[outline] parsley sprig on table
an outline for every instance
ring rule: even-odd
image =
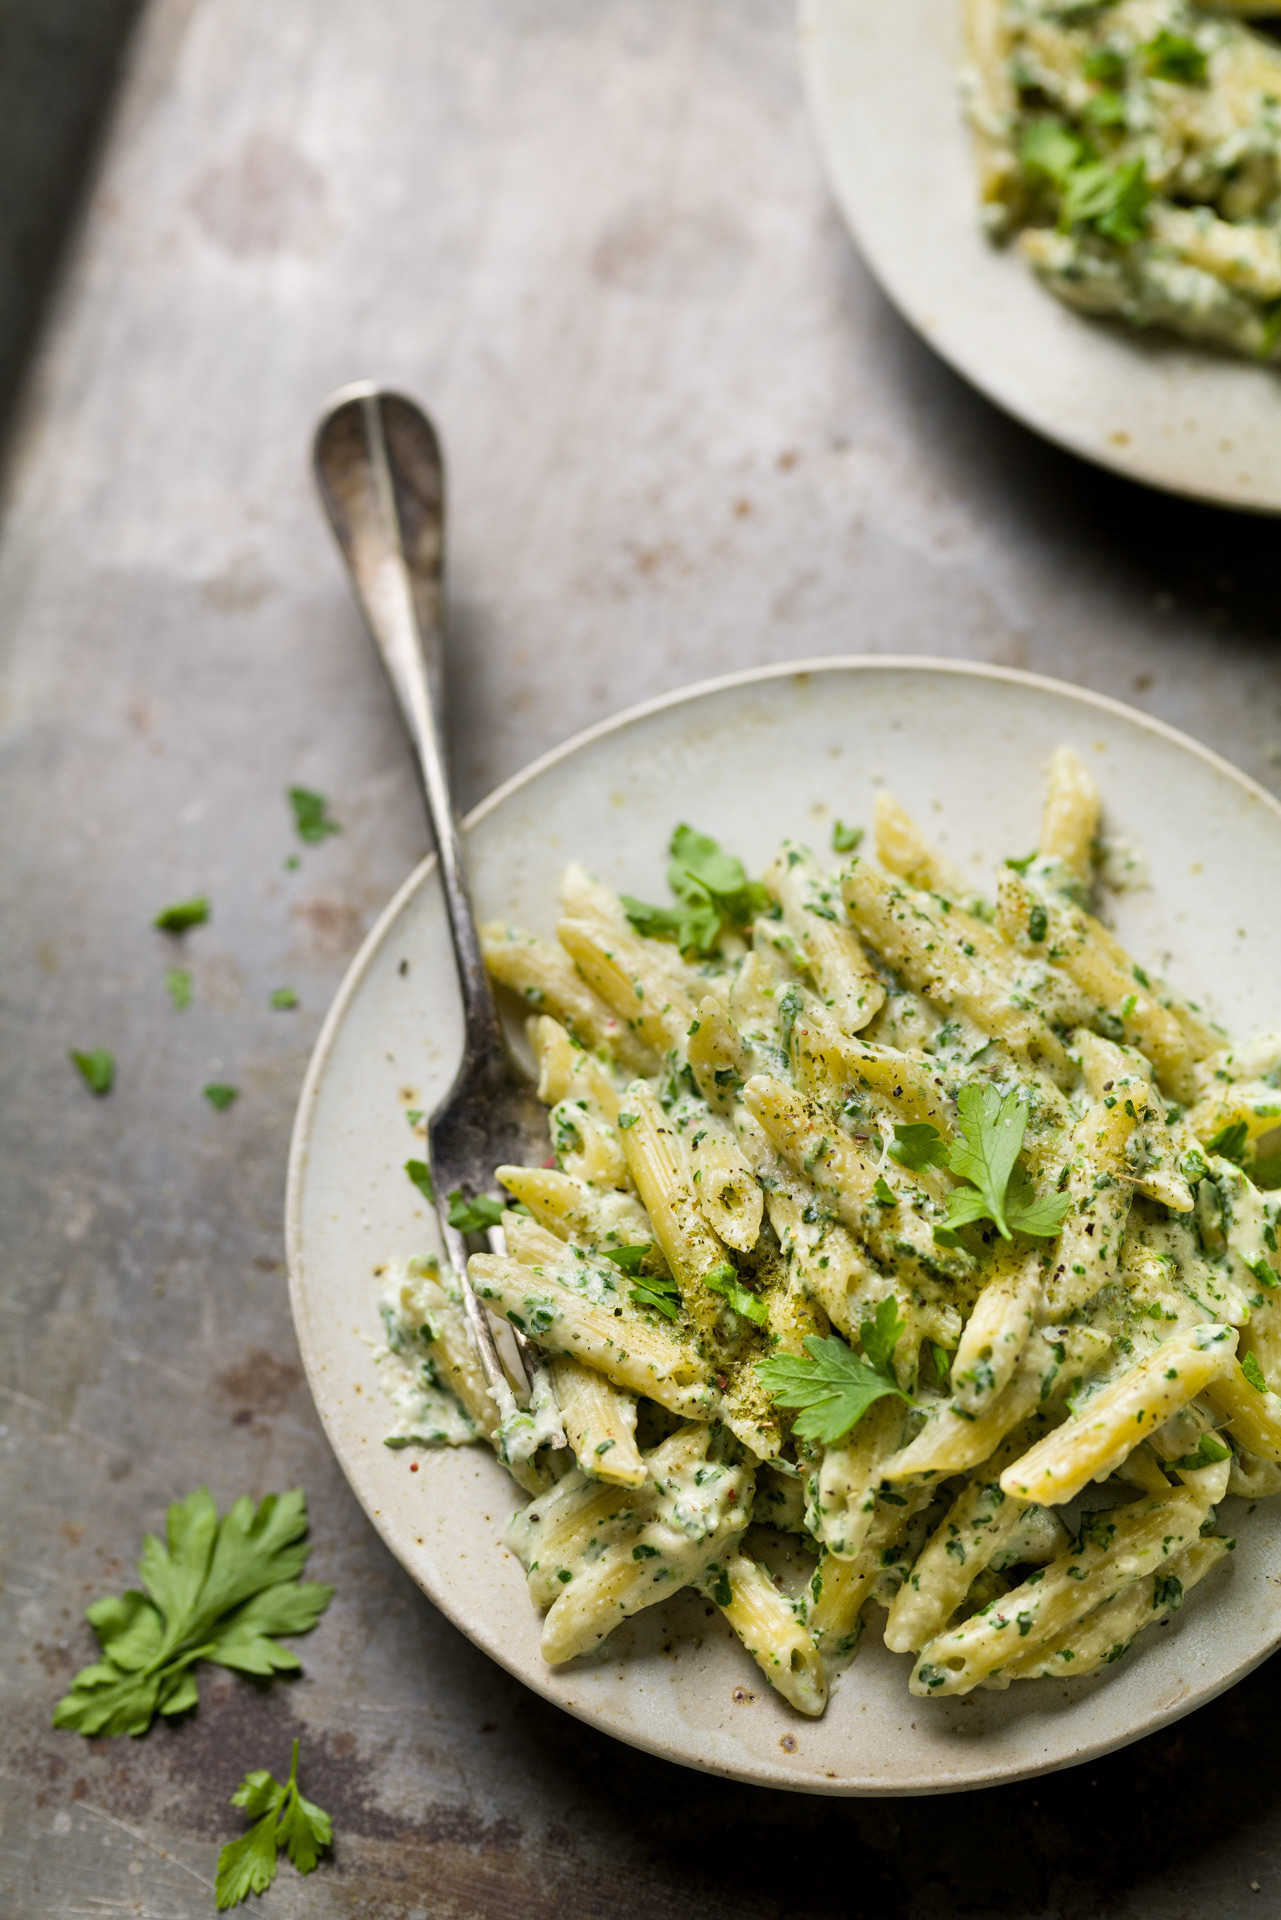
[[[273,1881],[277,1870],[279,1849],[284,1846],[293,1865],[303,1874],[313,1871],[321,1851],[332,1844],[332,1823],[329,1815],[301,1795],[297,1782],[299,1740],[294,1739],[289,1779],[281,1785],[265,1770],[252,1770],[231,1797],[231,1805],[242,1808],[254,1823],[245,1834],[223,1847],[219,1855],[215,1887],[217,1909],[226,1910],[246,1899],[251,1892],[261,1894]]]
[[[681,904],[678,908],[653,906],[625,894],[620,897],[630,923],[643,935],[674,941],[683,954],[703,958],[718,950],[725,929],[744,926],[771,903],[763,886],[749,879],[740,861],[724,852],[716,841],[682,824],[676,829],[669,847],[668,885]]]
[[[992,1085],[971,1083],[961,1089],[957,1101],[960,1138],[948,1145],[928,1122],[896,1126],[890,1154],[902,1164],[917,1171],[928,1163],[947,1167],[965,1183],[948,1193],[946,1225],[935,1229],[935,1237],[946,1245],[959,1227],[987,1218],[1005,1240],[1015,1231],[1046,1239],[1057,1233],[1071,1202],[1067,1194],[1036,1195],[1029,1173],[1017,1163],[1028,1121],[1028,1110],[1017,1088],[1001,1097]]]
[[[167,1511],[167,1542],[146,1535],[138,1567],[143,1589],[96,1601],[85,1613],[100,1642],[102,1659],[81,1671],[54,1711],[53,1726],[92,1735],[143,1735],[157,1712],[173,1716],[198,1704],[195,1665],[200,1659],[260,1677],[299,1669],[300,1659],[273,1636],[304,1633],[313,1628],[334,1592],[327,1584],[297,1582],[308,1557],[306,1496],[301,1489],[267,1497],[256,1507],[248,1496],[237,1501],[221,1521],[209,1490],[201,1487]]]
[[[837,1443],[879,1399],[893,1394],[912,1406],[912,1399],[899,1385],[893,1369],[893,1351],[905,1328],[892,1295],[880,1302],[873,1319],[863,1321],[859,1331],[865,1355],[861,1358],[839,1337],[807,1336],[804,1343],[809,1359],[779,1355],[758,1365],[756,1372],[779,1406],[800,1409],[794,1428],[797,1437],[828,1447]]]

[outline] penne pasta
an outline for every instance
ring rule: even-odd
[[[889,1652],[913,1657],[911,1690],[921,1701],[1100,1669],[1179,1605],[1231,1545],[1212,1530],[1228,1491],[1256,1501],[1281,1489],[1281,1195],[1268,1187],[1281,1141],[1281,1034],[1236,1045],[1131,958],[1089,909],[1099,842],[1099,795],[1081,760],[1065,749],[1050,765],[1038,853],[1003,869],[993,910],[883,791],[875,803],[875,859],[852,859],[837,881],[792,840],[757,879],[703,834],[682,826],[669,847],[672,909],[616,895],[578,866],[565,874],[558,944],[498,924],[485,932],[490,970],[524,1000],[551,1148],[542,1165],[496,1169],[513,1203],[468,1270],[478,1301],[522,1336],[530,1386],[487,1387],[470,1341],[458,1283],[427,1261],[392,1267],[376,1359],[395,1414],[392,1448],[489,1443],[528,1497],[504,1536],[524,1567],[551,1664],[592,1653],[620,1622],[686,1588],[718,1611],[788,1707],[817,1716],[879,1605]],[[818,1554],[806,1591],[793,1603],[743,1536],[753,1520],[792,1532]],[[991,51],[1006,30],[1008,0],[971,0],[970,37]],[[1002,126],[991,121],[995,192],[1002,186]],[[1071,24],[1055,24],[1045,59],[1059,62]],[[491,1217],[479,1201],[461,1216],[476,1233]],[[1091,1482],[1111,1505],[1082,1514]]]

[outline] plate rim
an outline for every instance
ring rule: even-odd
[[[1083,461],[1170,496],[1269,519],[1281,518],[1281,499],[1263,501],[1220,486],[1180,482],[1162,473],[1144,456],[1095,442],[1039,407],[1005,393],[999,373],[972,359],[964,350],[940,339],[884,254],[868,236],[854,204],[843,187],[843,169],[834,162],[835,137],[826,106],[818,62],[812,50],[839,11],[852,5],[854,0],[797,0],[798,62],[809,119],[829,193],[875,282],[919,339],[950,368],[1012,420]],[[1175,344],[1219,358],[1212,347],[1199,347],[1174,335]],[[1073,314],[1080,325],[1091,324],[1087,315]],[[1092,324],[1110,328],[1105,317]],[[978,198],[974,200],[976,228],[978,224]]]
[[[977,1791],[1047,1775],[1103,1757],[1152,1734],[1214,1700],[1268,1658],[1281,1642],[1281,1616],[1272,1640],[1231,1667],[1210,1686],[1147,1714],[1138,1725],[1083,1747],[1069,1757],[1007,1769],[996,1764],[982,1776],[910,1786],[798,1778],[772,1778],[682,1755],[639,1730],[604,1727],[589,1707],[568,1701],[476,1636],[463,1616],[435,1593],[403,1561],[382,1512],[372,1509],[351,1477],[335,1429],[314,1384],[323,1370],[312,1352],[301,1268],[302,1199],[311,1132],[320,1086],[341,1025],[392,923],[438,864],[433,850],[412,869],[381,910],[349,963],[319,1029],[298,1096],[288,1155],[284,1219],[291,1317],[311,1397],[328,1444],[353,1496],[383,1543],[435,1608],[478,1649],[551,1705],[612,1738],[674,1764],[755,1787],[841,1798],[911,1798]],[[676,688],[624,709],[571,736],[504,780],[461,818],[465,834],[525,786],[591,744],[655,714],[722,692],[769,681],[838,672],[890,671],[948,675],[1024,686],[1128,721],[1194,755],[1266,808],[1281,827],[1281,800],[1212,749],[1159,718],[1091,688],[999,664],[934,655],[860,654],[818,656],[739,669]]]

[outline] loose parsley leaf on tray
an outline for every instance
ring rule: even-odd
[[[96,1601],[85,1613],[99,1640],[102,1659],[81,1671],[53,1713],[53,1726],[90,1735],[143,1735],[157,1712],[172,1716],[198,1704],[194,1664],[201,1659],[260,1677],[299,1669],[299,1658],[273,1636],[304,1633],[314,1627],[333,1594],[331,1586],[297,1583],[309,1554],[306,1499],[301,1489],[266,1497],[257,1508],[249,1497],[237,1501],[221,1521],[209,1489],[201,1488],[168,1509],[166,1543],[148,1534],[138,1566],[143,1589]]]
[[[206,923],[211,917],[211,907],[207,897],[199,896],[184,902],[175,903],[163,909],[154,916],[152,924],[157,929],[174,934],[181,934],[193,927]]]
[[[298,786],[290,786],[287,791],[294,816],[296,830],[300,839],[309,844],[318,844],[327,837],[342,832],[341,825],[329,815],[327,797],[321,793]]]
[[[77,1068],[94,1094],[101,1096],[110,1092],[114,1082],[115,1068],[115,1057],[105,1048],[98,1047],[87,1051],[71,1050],[68,1057]]]
[[[192,1001],[192,976],[189,970],[175,968],[167,970],[165,979],[166,987],[174,1009],[180,1011],[188,1009]]]
[[[221,1112],[227,1110],[239,1096],[239,1091],[236,1087],[223,1083],[209,1083],[202,1090],[205,1098],[215,1110]]]
[[[911,1406],[911,1398],[899,1387],[893,1371],[893,1352],[904,1326],[892,1295],[879,1304],[874,1319],[863,1322],[859,1330],[865,1357],[857,1356],[845,1342],[836,1337],[807,1336],[804,1343],[809,1359],[779,1355],[758,1365],[757,1376],[779,1405],[800,1410],[794,1428],[799,1438],[827,1446],[837,1444],[878,1399],[894,1394]]]
[[[265,1769],[249,1772],[229,1803],[242,1809],[254,1823],[245,1834],[223,1847],[219,1855],[215,1887],[217,1909],[223,1911],[241,1902],[252,1892],[262,1894],[275,1878],[280,1847],[284,1845],[292,1863],[302,1875],[313,1871],[321,1851],[332,1844],[332,1822],[329,1815],[301,1795],[297,1782],[299,1743],[295,1738],[288,1781],[281,1785]]]

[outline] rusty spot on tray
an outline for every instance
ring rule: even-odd
[[[632,294],[664,298],[691,299],[714,297],[728,292],[738,280],[753,250],[745,229],[734,213],[721,207],[681,209],[653,204],[632,206],[606,228],[594,250],[591,263],[595,276],[606,284]]]
[[[310,954],[320,960],[343,959],[359,944],[363,931],[363,920],[360,912],[355,906],[335,895],[321,894],[293,908],[294,917],[302,924]]]
[[[303,1380],[302,1371],[298,1366],[264,1350],[251,1348],[242,1361],[216,1376],[216,1385],[223,1398],[236,1404],[240,1411],[234,1416],[236,1424],[243,1424],[255,1411],[272,1414],[280,1412]]]
[[[323,178],[312,164],[292,146],[271,133],[260,132],[250,137],[233,160],[206,172],[190,194],[189,205],[207,236],[235,257],[269,254],[288,249],[305,250],[312,240],[326,196]]]

